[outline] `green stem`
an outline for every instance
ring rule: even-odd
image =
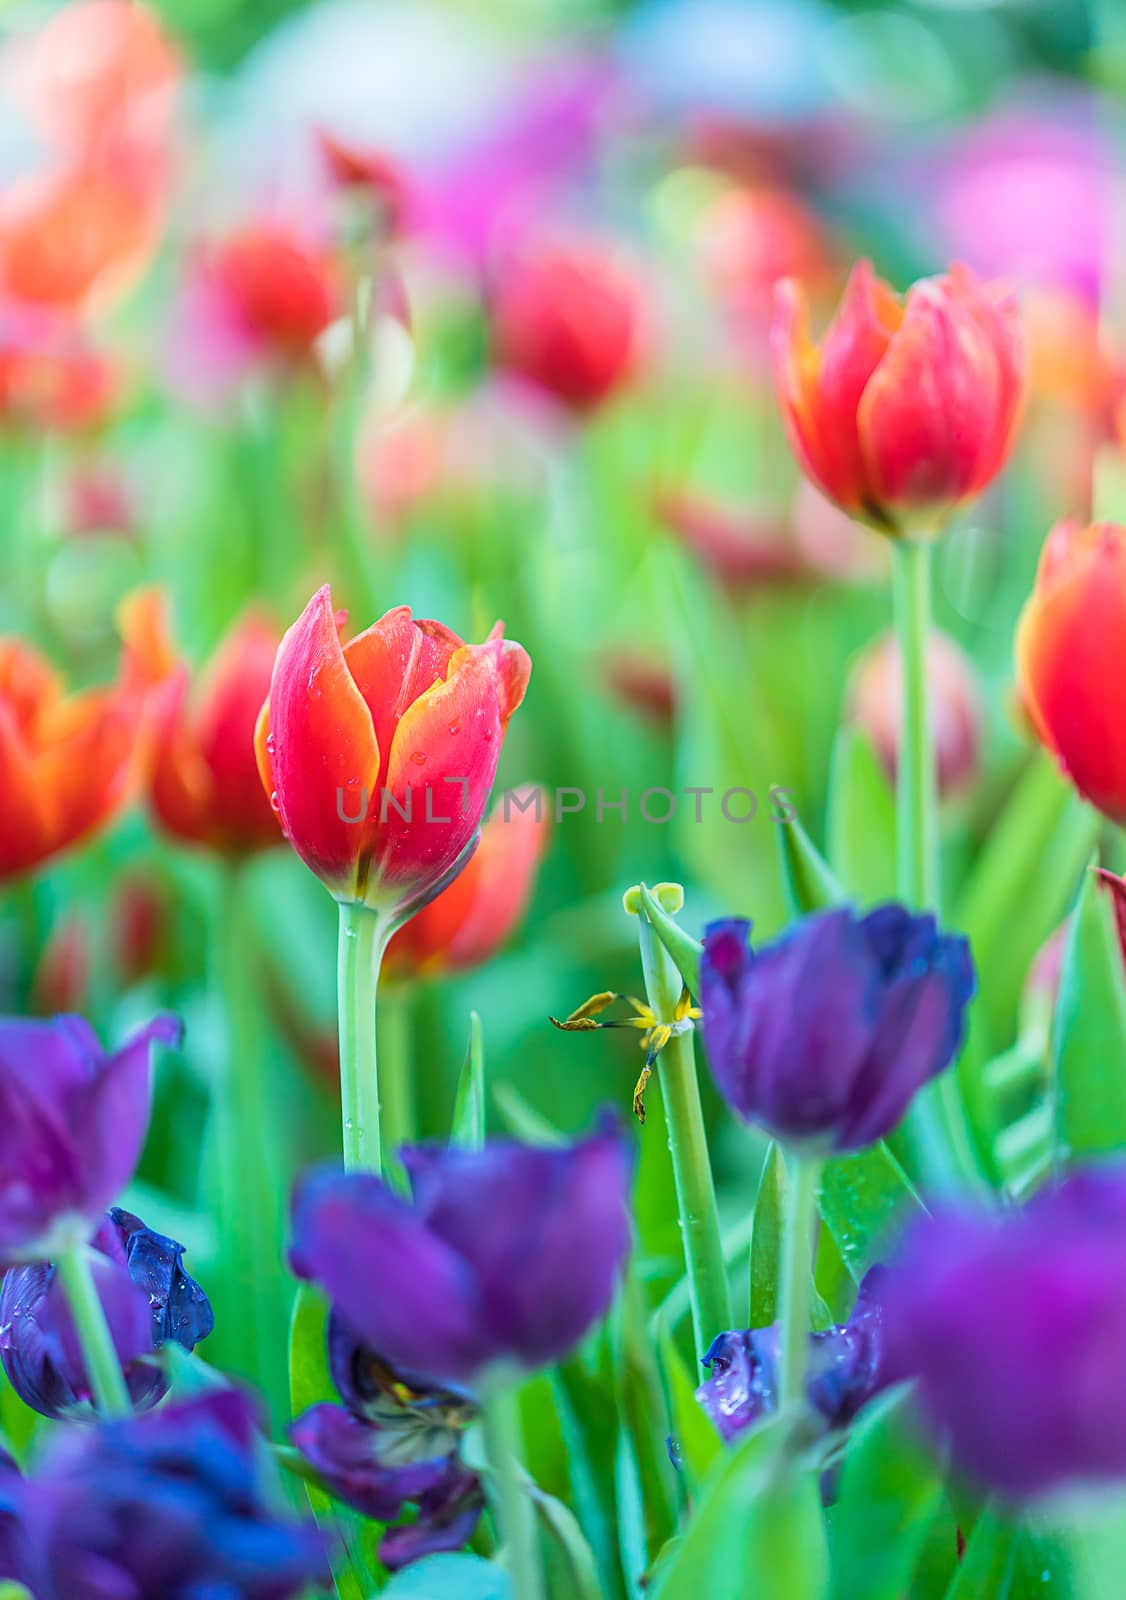
[[[59,1255],[56,1267],[70,1306],[97,1410],[104,1418],[127,1416],[132,1409],[124,1377],[94,1279],[87,1246],[77,1245]]]
[[[342,902],[339,908],[338,987],[340,1070],[344,1165],[347,1170],[381,1171],[381,1114],[376,1041],[376,994],[379,968],[388,935],[382,919],[364,904]]]
[[[800,1403],[804,1394],[811,1317],[813,1232],[821,1165],[818,1159],[790,1151],[787,1158],[788,1178],[779,1290],[781,1333],[779,1368],[779,1404],[782,1409]]]
[[[729,1291],[694,1055],[693,1032],[689,1030],[672,1036],[657,1058],[657,1070],[665,1114],[685,1257],[697,1354],[702,1357],[716,1335],[732,1327]],[[641,957],[649,1005],[660,1022],[671,1022],[682,990],[681,977],[644,914],[638,916]]]
[[[902,671],[902,710],[897,777],[897,885],[900,898],[914,909],[940,911],[940,866],[936,769],[927,678],[927,645],[931,628],[931,544],[903,539],[894,542],[894,608]],[[915,1095],[903,1128],[916,1170],[928,1189],[939,1192],[981,1187],[982,1181],[962,1105],[956,1068],[949,1069]]]
[[[264,1389],[276,1419],[284,1418],[288,1386],[284,1334],[289,1309],[272,1268],[282,1255],[285,1186],[279,1159],[278,1132],[271,1112],[277,1095],[266,1073],[267,1055],[255,1003],[254,939],[248,925],[240,864],[224,861],[216,906],[216,919],[212,937],[213,979],[224,1021],[223,1058],[214,1085],[212,1113],[218,1174],[218,1230],[223,1270],[219,1276],[214,1357]]]
[[[522,1465],[522,1440],[516,1388],[510,1384],[499,1383],[488,1388],[484,1397],[482,1423],[486,1457],[490,1469],[489,1480],[495,1515],[504,1544],[506,1568],[510,1578],[513,1600],[546,1600],[541,1566],[534,1505],[528,1490]]]
[[[394,1153],[403,1144],[411,1142],[416,1135],[411,1053],[413,987],[407,983],[384,988],[379,996],[378,1029],[379,1076],[382,1098],[382,1147],[385,1168],[394,1165]]]

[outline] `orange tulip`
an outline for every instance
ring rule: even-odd
[[[973,787],[980,770],[982,712],[980,695],[970,660],[951,638],[934,630],[927,639],[926,659],[939,797],[946,799]],[[864,731],[893,786],[896,780],[902,713],[902,677],[900,648],[894,633],[888,632],[867,648],[859,658],[850,677],[846,695],[849,719]]]
[[[499,623],[484,645],[467,645],[440,622],[412,619],[409,607],[396,607],[364,632],[342,646],[327,584],[317,593],[281,642],[256,737],[259,770],[293,848],[339,900],[398,915],[437,892],[457,869],[478,828],[492,783],[507,722],[524,697],[530,670],[528,655],[519,645],[503,639]]]
[[[457,877],[393,936],[384,957],[382,972],[391,977],[413,977],[467,970],[489,960],[513,932],[526,911],[549,831],[550,817],[535,789],[530,786],[497,803],[483,827],[477,849]]]
[[[632,376],[639,359],[643,314],[640,286],[602,245],[545,245],[509,262],[499,273],[493,298],[493,342],[499,364],[547,393],[565,406],[579,412],[591,411],[605,401]]]
[[[127,796],[132,773],[139,700],[126,684],[91,689],[68,697],[47,660],[20,639],[0,639],[0,878],[5,879],[24,873],[87,837],[112,817]]]
[[[1118,690],[1126,670],[1126,528],[1112,522],[1083,526],[1077,521],[1065,521],[1054,527],[1042,551],[1034,589],[1021,614],[1016,637],[1016,663],[1020,696],[1038,737],[1057,760],[1080,794],[1117,823],[1126,825],[1126,722],[1121,713]]]
[[[996,285],[979,283],[966,268],[955,265],[947,275],[918,282],[903,301],[862,261],[854,268],[836,317],[818,346],[809,339],[804,291],[791,280],[779,285],[774,339],[777,389],[791,445],[805,473],[842,509],[893,536],[933,534],[956,506],[982,491],[1000,471],[1009,453],[1023,388],[1023,347],[1015,300]]]
[[[168,637],[163,598],[155,589],[133,595],[123,608],[124,629],[138,661],[146,661],[149,677],[155,684],[149,704],[146,758],[149,805],[157,824],[176,838],[240,856],[281,842],[278,820],[258,780],[253,740],[259,712],[268,691],[280,634],[267,618],[250,611],[226,634],[207,669],[194,686],[188,665],[175,660]]]

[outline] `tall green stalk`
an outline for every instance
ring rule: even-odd
[[[344,1169],[382,1172],[381,1111],[376,1038],[376,995],[379,967],[389,934],[382,919],[364,904],[342,902],[339,908],[338,993],[341,1097]]]
[[[394,1158],[394,1153],[402,1145],[412,1142],[416,1135],[416,1112],[411,1056],[413,984],[407,983],[382,988],[378,1002],[378,1040],[379,1074],[382,1099],[382,1142],[384,1167],[402,1173]]]
[[[901,539],[894,543],[894,609],[902,672],[902,710],[897,777],[897,885],[900,898],[914,909],[940,911],[940,866],[936,770],[927,678],[927,647],[931,626],[931,544]],[[974,1154],[959,1091],[956,1068],[952,1068],[917,1093],[903,1125],[918,1174],[929,1189],[940,1192],[981,1185],[980,1169]]]
[[[779,1405],[784,1407],[800,1403],[804,1393],[811,1316],[813,1227],[816,1213],[820,1166],[819,1159],[787,1152],[788,1179],[779,1291],[781,1334],[779,1373]]]
[[[218,1174],[218,1234],[221,1268],[217,1281],[216,1354],[222,1353],[223,1362],[263,1388],[277,1416],[284,1414],[287,1392],[284,1331],[288,1314],[275,1270],[283,1248],[284,1187],[273,1110],[277,1094],[267,1072],[267,1053],[256,1007],[253,937],[248,927],[241,864],[223,861],[212,938],[213,983],[220,1002],[224,1026],[223,1052],[213,1089],[212,1125]]]
[[[124,1416],[130,1413],[131,1405],[125,1380],[93,1276],[88,1248],[81,1244],[59,1254],[56,1268],[68,1299],[97,1410],[101,1416],[108,1418]]]
[[[731,1326],[731,1310],[714,1187],[698,1085],[692,1030],[674,1034],[657,1057],[657,1070],[667,1127],[690,1295],[695,1344],[701,1358],[716,1335]],[[639,941],[648,1002],[658,1021],[672,1023],[683,985],[679,973],[643,912],[639,916]]]
[[[535,1508],[524,1480],[520,1423],[516,1387],[502,1381],[488,1387],[483,1397],[482,1425],[486,1457],[490,1471],[489,1484],[495,1515],[504,1544],[506,1569],[510,1578],[513,1600],[546,1600],[535,1517]]]

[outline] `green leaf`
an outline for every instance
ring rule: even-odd
[[[831,770],[827,830],[828,858],[833,870],[850,895],[863,906],[896,896],[896,825],[894,793],[868,740],[855,728],[843,728],[835,741]]]
[[[750,1303],[749,1326],[753,1328],[770,1326],[776,1319],[787,1179],[781,1146],[772,1140],[764,1161],[754,1208],[750,1257]]]
[[[1082,1593],[1086,1600],[1095,1600],[1100,1591],[1085,1586],[1080,1591],[1074,1580],[1069,1556],[1060,1541],[1044,1531],[1024,1523],[1007,1521],[986,1509],[978,1519],[945,1600],[1027,1600],[1032,1596],[1046,1600],[1070,1600]],[[1106,1592],[1105,1600],[1121,1594],[1121,1552],[1119,1548],[1113,1585]]]
[[[553,1600],[603,1600],[594,1555],[574,1515],[562,1501],[537,1488],[532,1488],[532,1495],[545,1546],[547,1588]]]
[[[481,1020],[477,1012],[470,1012],[469,1037],[465,1061],[459,1077],[456,1093],[450,1143],[477,1151],[484,1145],[486,1130],[486,1103],[483,1040]]]
[[[1047,756],[1038,753],[1021,778],[999,818],[992,825],[974,869],[954,907],[949,925],[968,935],[982,988],[975,1010],[981,1013],[990,1037],[985,1056],[1012,1040],[1012,1022],[1029,967],[1037,951],[1063,918],[1098,829],[1098,817],[1080,802]]]
[[[0,1600],[34,1600],[30,1590],[18,1583],[0,1582]]]
[[[501,1567],[475,1556],[466,1554],[439,1554],[426,1557],[395,1575],[381,1591],[382,1600],[514,1600],[510,1579]]]
[[[825,1530],[816,1471],[801,1468],[790,1457],[785,1420],[752,1431],[736,1448],[723,1453],[703,1486],[694,1516],[684,1537],[666,1554],[655,1571],[651,1592],[654,1600],[770,1600],[825,1600],[829,1578]]]
[[[802,915],[847,902],[849,895],[829,865],[815,847],[796,816],[778,829],[782,859],[783,879],[793,912]]]
[[[513,1084],[505,1082],[495,1082],[492,1089],[493,1099],[506,1125],[520,1139],[532,1144],[547,1146],[558,1146],[567,1143],[566,1136],[535,1109]]]
[[[609,1331],[622,1443],[618,1460],[620,1480],[633,1498],[620,1510],[625,1531],[633,1531],[632,1543],[637,1544],[637,1534],[643,1531],[645,1554],[642,1570],[672,1534],[676,1513],[676,1481],[666,1444],[670,1426],[640,1288],[634,1272],[629,1268]],[[629,1518],[631,1503],[635,1516]]]
[[[303,1283],[298,1287],[290,1328],[290,1396],[293,1415],[297,1417],[314,1404],[337,1399],[328,1364],[325,1330],[329,1308],[326,1299],[313,1284]]]
[[[906,1594],[930,1525],[942,1499],[942,1479],[931,1458],[920,1448],[905,1421],[909,1396],[901,1392],[868,1409],[853,1429],[843,1467],[833,1521],[832,1556],[833,1579],[832,1600],[898,1600]]]
[[[1126,977],[1112,899],[1093,871],[1086,878],[1067,940],[1052,1038],[1057,1141],[1073,1160],[1106,1153],[1126,1147]]]
[[[24,1403],[0,1368],[0,1432],[8,1448],[18,1461],[22,1461],[39,1424],[39,1415]]]
[[[662,1320],[658,1330],[658,1350],[675,1441],[678,1448],[682,1471],[690,1489],[694,1489],[702,1480],[723,1448],[722,1441],[713,1423],[696,1398],[697,1379],[693,1375],[677,1349],[669,1327]]]
[[[600,1342],[603,1370],[589,1370],[580,1354],[573,1355],[551,1371],[562,1436],[565,1443],[572,1501],[598,1560],[607,1599],[621,1595],[621,1573],[618,1556],[614,1468],[618,1428],[604,1335]]]
[[[297,1417],[314,1404],[337,1399],[328,1364],[325,1330],[329,1307],[326,1300],[314,1285],[303,1283],[298,1286],[290,1327],[289,1356],[289,1383],[292,1414]],[[364,1600],[370,1581],[351,1538],[345,1537],[343,1554],[333,1559],[333,1572],[339,1600]],[[333,1546],[337,1545],[342,1526],[331,1498],[313,1483],[306,1483],[306,1494],[317,1522]]]
[[[912,1214],[926,1209],[891,1150],[882,1142],[857,1153],[833,1158],[826,1162],[822,1172],[819,1204],[821,1216],[853,1278],[859,1282],[891,1237]]]
[[[700,960],[703,948],[700,941],[687,933],[670,913],[665,910],[645,884],[641,884],[639,890],[643,913],[678,970],[691,995],[697,999],[700,992]]]

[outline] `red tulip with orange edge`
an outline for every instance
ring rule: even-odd
[[[139,657],[146,657],[154,684],[147,711],[146,774],[149,807],[157,824],[173,837],[237,857],[282,843],[278,819],[260,785],[253,742],[258,716],[269,688],[280,632],[266,616],[251,609],[229,630],[196,682],[187,664],[176,659],[168,634],[164,598],[157,590],[147,590],[131,597],[123,609],[123,626]]]
[[[1016,664],[1020,701],[1038,737],[1085,799],[1118,824],[1126,824],[1126,725],[1120,701],[1120,686],[1126,678],[1126,527],[1107,521],[1086,526],[1067,520],[1053,528],[1042,551],[1034,589],[1023,610],[1016,634]]]
[[[842,509],[892,537],[934,536],[954,509],[986,488],[1004,466],[1012,443],[1024,385],[1024,351],[1016,299],[999,285],[980,283],[966,267],[954,266],[947,274],[915,283],[903,301],[863,260],[852,271],[838,311],[819,344],[810,339],[804,290],[792,280],[778,285],[774,335],[776,384],[790,443],[805,473]]]
[[[393,936],[384,955],[383,972],[388,977],[406,979],[467,970],[487,962],[509,938],[527,910],[550,829],[550,818],[542,792],[530,785],[501,798],[482,827],[478,847],[457,877]]]
[[[68,695],[59,676],[39,652],[18,638],[0,639],[0,879],[9,879],[38,867],[93,834],[116,814],[130,793],[141,699],[135,686],[125,681]]]
[[[585,241],[541,244],[513,257],[501,267],[493,290],[491,310],[493,348],[498,364],[576,413],[592,412],[622,388],[635,373],[640,358],[645,316],[642,291],[635,277],[604,244]]]
[[[259,771],[293,849],[341,903],[363,903],[397,921],[446,884],[474,840],[493,781],[508,720],[524,698],[531,662],[520,645],[504,639],[499,624],[484,644],[468,645],[441,622],[412,618],[410,608],[401,605],[343,645],[327,584],[315,596],[281,641],[256,736]]]

